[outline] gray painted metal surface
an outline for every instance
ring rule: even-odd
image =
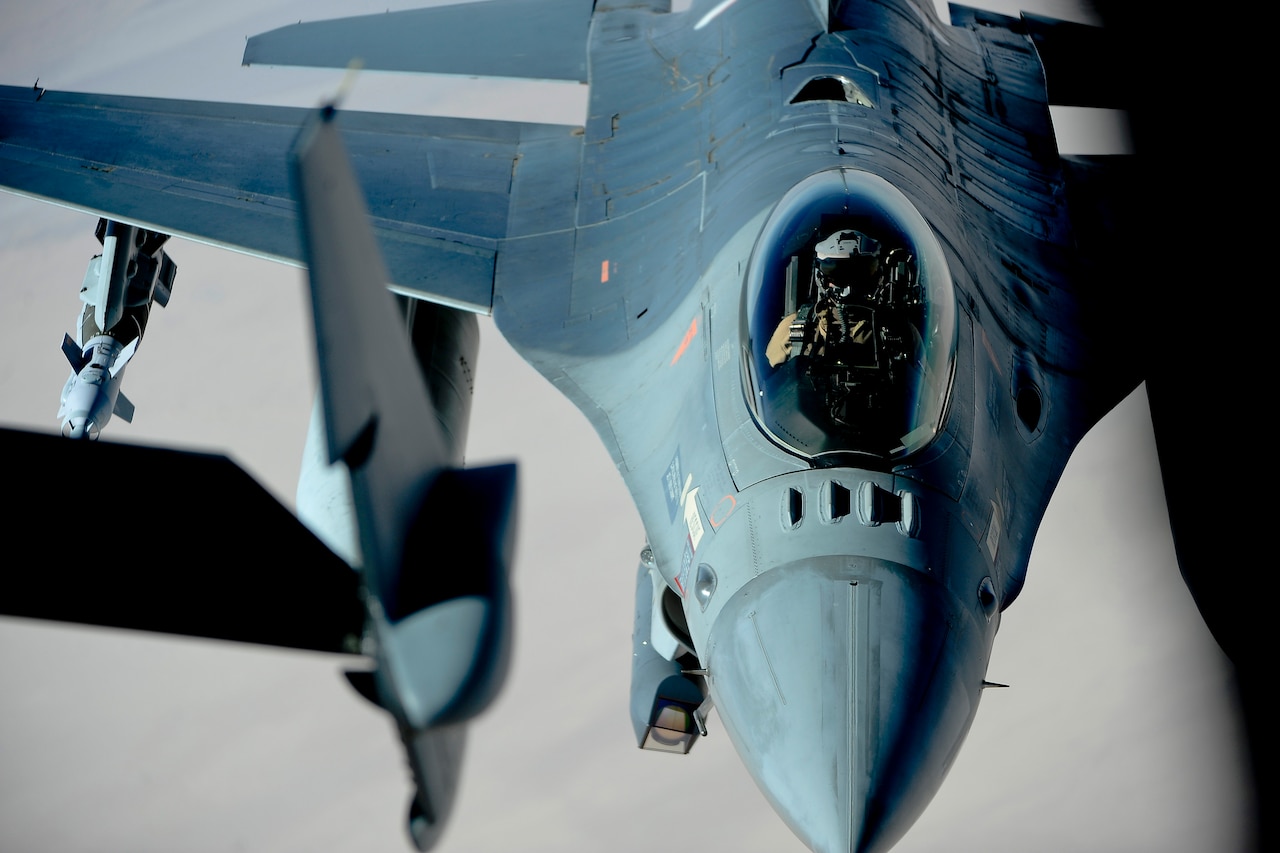
[[[286,166],[288,149],[309,111],[301,109],[33,91],[24,87],[0,87],[0,184],[22,194],[66,204],[164,233],[184,236],[287,262],[301,262],[297,217]],[[526,192],[516,164],[533,171],[545,160],[552,175],[577,142],[570,127],[503,122],[366,114],[346,116],[343,139],[370,204],[374,231],[395,289],[486,314],[491,309],[494,261],[499,240],[522,227],[508,221],[512,193]],[[538,198],[522,208],[528,216],[563,197],[535,182]]]
[[[589,0],[546,0],[534,4],[520,0],[490,0],[482,3],[411,10],[326,21],[298,23],[252,37],[246,46],[243,63],[345,68],[352,64],[374,70],[500,76],[588,82],[585,50],[593,3]]]

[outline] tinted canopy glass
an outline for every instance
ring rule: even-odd
[[[929,225],[899,190],[875,175],[852,169],[834,169],[810,176],[785,195],[766,223],[751,257],[746,290],[748,392],[759,423],[774,440],[807,457],[832,452],[857,452],[885,458],[902,458],[927,444],[940,428],[951,376],[955,345],[956,311],[951,278],[940,246]]]

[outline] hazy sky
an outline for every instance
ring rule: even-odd
[[[1024,593],[1004,618],[988,677],[1014,686],[986,694],[967,743],[936,800],[895,851],[1224,851],[1238,848],[1241,783],[1223,659],[1199,620],[1174,563],[1144,396],[1141,389],[1095,429],[1074,456],[1041,528]],[[346,687],[331,657],[0,619],[0,851],[406,851],[407,774],[389,722]],[[627,711],[633,579],[643,533],[620,479],[585,420],[513,353],[485,322],[469,456],[474,461],[516,457],[522,466],[521,527],[517,569],[518,643],[511,679],[496,707],[475,724],[460,802],[443,851],[649,851],[670,849],[802,851],[756,790],[713,716],[710,734],[685,758],[637,751]],[[123,387],[138,408],[134,424],[110,423],[110,439],[223,449],[290,503],[313,390],[302,274],[296,270],[175,239],[169,248],[180,269],[171,304],[156,311]],[[0,5],[0,83],[89,91],[310,105],[337,89],[340,73],[238,67],[244,36],[297,20],[411,7],[421,3],[168,2],[114,1]],[[67,367],[58,345],[79,311],[76,291],[96,244],[92,217],[0,194],[0,268],[7,323],[0,341],[0,423],[51,431]],[[365,74],[358,81],[350,107],[578,122],[586,104],[584,88]],[[33,543],[49,560],[82,557],[125,572],[130,537],[147,535],[148,523],[95,540],[69,529],[66,542]],[[68,507],[102,487],[91,474],[67,485]]]

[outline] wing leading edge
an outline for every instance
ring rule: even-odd
[[[302,109],[37,91],[19,87],[0,87],[0,188],[122,221],[286,262],[301,263],[302,256],[285,155],[308,112]],[[345,112],[342,136],[369,204],[373,227],[395,291],[482,313],[491,311],[495,262],[500,240],[508,236],[528,236],[548,206],[571,210],[577,187],[576,161],[581,139],[573,127],[515,122]]]
[[[388,71],[457,74],[587,82],[587,35],[595,0],[486,0],[488,1],[293,24],[249,38],[242,63],[342,68],[357,60],[363,68]]]

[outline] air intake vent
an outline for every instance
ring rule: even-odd
[[[851,495],[850,490],[839,483],[831,480],[826,487],[826,514],[829,521],[836,522],[849,515],[851,511]]]
[[[865,525],[874,527],[884,523],[895,523],[901,520],[901,503],[896,495],[879,487],[872,482],[868,481],[862,484],[859,490],[858,512],[860,521]]]
[[[803,520],[804,506],[803,494],[798,488],[789,488],[783,495],[782,520],[785,529],[796,529]]]
[[[793,104],[810,101],[833,101],[850,103],[866,107],[874,107],[873,102],[853,81],[843,76],[831,75],[825,75],[812,78],[802,86],[800,90],[789,102]]]

